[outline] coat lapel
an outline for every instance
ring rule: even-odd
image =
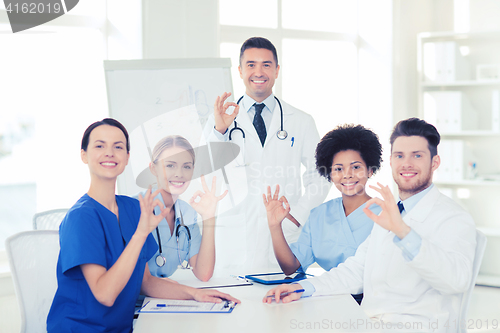
[[[440,193],[436,186],[433,186],[429,191],[403,219],[410,227],[412,223],[422,223],[426,220],[438,198]]]
[[[238,127],[242,128],[244,132],[246,137],[252,137],[252,139],[258,140],[260,143],[260,140],[254,126],[253,125],[252,121],[251,121],[247,111],[243,110],[240,110],[244,112],[240,112],[236,118],[237,124],[238,122]]]

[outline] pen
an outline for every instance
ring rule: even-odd
[[[249,281],[245,278],[246,277],[240,275],[236,276],[237,275],[232,275],[230,276],[239,280],[241,280],[247,282]]]
[[[160,304],[162,303],[155,305],[158,307],[197,307],[197,305],[192,305],[176,304]]]
[[[285,292],[280,294],[280,299],[293,293],[300,293],[306,291],[303,289],[299,289],[294,291],[289,292]],[[269,298],[273,298],[274,300],[275,296],[273,293],[273,295],[268,295],[267,297]]]

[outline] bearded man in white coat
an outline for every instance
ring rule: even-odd
[[[460,306],[464,295],[471,283],[476,243],[476,230],[471,216],[452,200],[440,193],[432,183],[432,175],[441,162],[436,150],[441,137],[434,126],[416,118],[411,118],[399,122],[395,127],[391,136],[391,164],[393,176],[399,190],[399,200],[397,204],[387,185],[372,186],[384,199],[373,198],[367,202],[364,211],[375,223],[370,236],[362,243],[353,257],[348,258],[346,262],[318,277],[293,285],[280,286],[269,291],[268,295],[274,294],[279,301],[279,294],[291,290],[305,289],[304,293],[295,293],[283,298],[284,303],[309,296],[365,292],[361,306],[382,330],[437,332],[458,332]],[[383,208],[379,215],[373,214],[368,208],[373,202]],[[270,303],[270,298],[263,301]]]
[[[308,218],[310,210],[323,202],[331,185],[316,171],[314,154],[319,137],[313,118],[308,114],[293,107],[275,97],[272,90],[280,68],[275,47],[269,40],[259,37],[251,37],[241,46],[239,71],[246,88],[245,95],[236,103],[226,101],[231,93],[225,93],[216,100],[214,107],[214,115],[208,119],[204,132],[206,140],[210,142],[231,142],[237,144],[240,149],[239,156],[225,168],[225,176],[229,185],[229,196],[232,200],[221,202],[216,228],[216,258],[215,273],[230,269],[233,274],[265,273],[280,270],[274,255],[270,234],[267,224],[266,211],[262,201],[262,193],[266,193],[267,186],[280,186],[281,195],[286,195],[292,208],[283,224],[284,235],[289,243],[297,240],[302,226]],[[301,178],[301,164],[305,170]],[[235,107],[234,111],[227,110],[230,106]]]

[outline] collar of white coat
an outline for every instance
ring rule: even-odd
[[[416,222],[423,223],[427,218],[433,208],[434,205],[437,201],[440,193],[436,186],[431,186],[429,190],[408,213],[403,219],[405,221],[412,222]]]
[[[269,96],[263,101],[260,103],[264,103],[271,113],[275,110],[280,111],[278,103],[275,98],[274,94],[272,94]],[[259,104],[261,104],[257,102],[252,98],[245,93],[242,100],[240,103],[244,111],[249,112],[251,108],[255,103]],[[293,112],[292,108],[286,107],[285,108],[285,103],[281,100],[280,100],[283,110],[283,114],[292,114]]]
[[[401,198],[397,199],[402,202],[404,207],[404,212],[403,210],[402,215],[403,217],[407,215],[418,203],[434,186],[435,185],[431,183],[431,185],[425,189],[415,194],[404,200],[401,200]]]

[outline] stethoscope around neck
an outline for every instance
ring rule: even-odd
[[[186,231],[188,239],[188,244],[187,255],[189,255],[191,238],[191,234],[189,228],[184,224],[183,215],[179,207],[180,222],[175,229],[175,233],[177,245],[177,250],[179,262],[179,266],[184,269],[190,268],[188,260],[186,266],[182,265],[183,261],[180,256],[179,237],[181,232],[181,228],[184,228]],[[156,231],[159,248],[159,253],[155,259],[156,265],[159,267],[163,267],[166,263],[166,259],[163,253],[162,248],[162,244],[159,229],[160,228],[156,227]],[[175,209],[175,203],[174,205],[174,211]]]
[[[287,131],[284,130],[283,123],[283,113],[282,106],[279,100],[275,95],[274,97],[275,99],[278,103],[280,109],[281,121],[281,125],[280,129],[276,134],[277,138],[281,140],[285,140],[286,139],[288,135]],[[245,133],[243,129],[239,127],[238,126],[236,120],[234,120],[234,125],[233,129],[230,130],[229,135],[229,140],[232,140],[232,135],[233,131],[241,131],[243,138],[244,141],[245,139]],[[238,106],[243,97],[243,96],[242,95],[237,102]]]
[[[230,142],[232,139],[232,135],[234,131],[240,131],[242,135],[243,140],[243,144],[241,146],[241,155],[243,158],[243,163],[239,162],[236,160],[237,167],[241,167],[248,166],[248,165],[245,161],[245,142],[246,138],[244,130],[240,127],[239,128],[236,120],[234,120],[234,127],[230,130],[229,134],[229,138]],[[276,133],[277,138],[280,140],[284,140],[287,138],[288,134],[286,130],[284,130],[283,123],[283,113],[282,106],[279,100],[276,96],[274,96],[280,108],[281,124],[280,130]],[[237,104],[239,105],[240,102],[243,98],[243,96],[238,99]]]

